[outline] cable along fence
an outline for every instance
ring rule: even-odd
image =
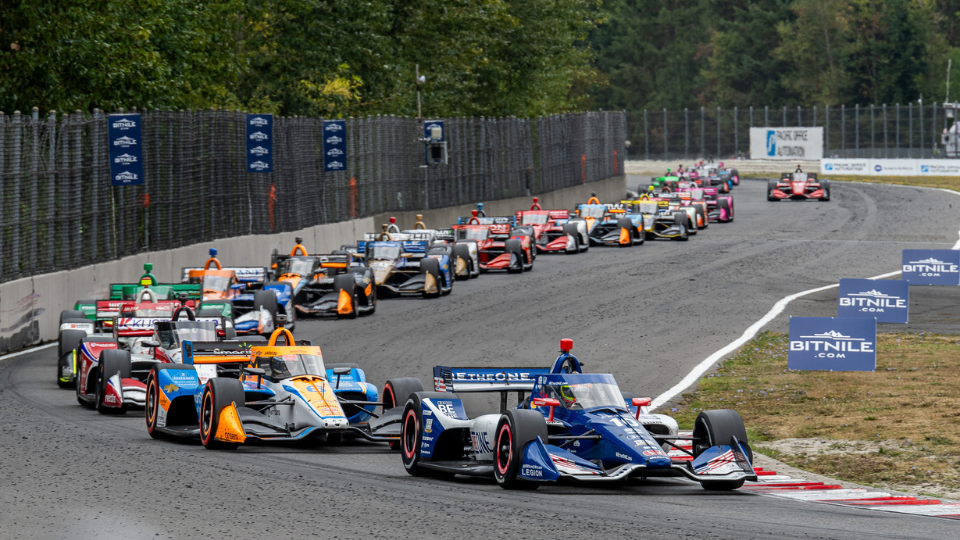
[[[729,159],[750,157],[749,128],[754,127],[824,127],[824,157],[864,159],[923,159],[955,157],[945,154],[940,135],[953,123],[952,110],[942,104],[923,105],[918,103],[910,104],[794,107],[756,107],[724,109],[718,107],[680,110],[648,110],[627,113],[629,130],[627,137],[631,144],[628,151],[632,159],[658,160]]]
[[[222,238],[289,231],[388,212],[435,208],[542,193],[622,175],[627,118],[620,112],[594,112],[534,118],[445,118],[449,164],[424,169],[424,145],[416,139],[422,131],[422,121],[406,117],[384,116],[346,119],[347,167],[342,171],[324,173],[322,118],[276,118],[274,129],[274,173],[247,173],[245,158],[245,115],[235,110],[174,111],[142,112],[144,185],[111,188],[106,114],[30,115],[0,113],[0,282],[116,259],[145,251],[169,249]]]

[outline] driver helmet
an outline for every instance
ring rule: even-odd
[[[560,398],[562,405],[566,408],[570,408],[578,402],[569,384],[562,384],[557,388]]]
[[[724,167],[724,163],[723,162],[719,162],[718,166],[722,169]]]

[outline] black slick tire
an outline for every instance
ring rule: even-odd
[[[60,315],[60,324],[62,325],[66,321],[70,319],[83,319],[90,323],[92,321],[86,320],[84,313],[82,311],[74,310],[63,310]]]
[[[425,258],[420,261],[420,274],[431,274],[436,284],[436,292],[428,293],[425,288],[422,294],[423,298],[439,298],[442,294],[442,286],[443,282],[440,270],[439,260],[430,258]]]
[[[339,319],[353,319],[357,317],[358,313],[358,296],[356,290],[356,281],[353,273],[346,273],[344,274],[339,274],[334,277],[334,291],[339,297],[340,291],[346,291],[351,298],[352,309],[349,313],[343,314],[337,313]]]
[[[730,445],[731,437],[735,437],[745,446],[747,459],[753,464],[753,454],[748,442],[745,427],[741,417],[736,411],[729,409],[702,411],[695,420],[693,438],[701,440],[693,444],[693,453],[695,457],[712,446],[723,445]],[[734,481],[704,482],[702,485],[705,490],[712,491],[726,491],[737,489],[743,485],[743,479]]]
[[[523,271],[525,256],[522,247],[521,241],[518,239],[510,239],[506,241],[504,246],[505,252],[511,255],[511,262],[507,269],[508,273],[522,273]]]
[[[634,227],[632,221],[628,218],[619,218],[617,222],[618,230],[622,231],[626,230],[630,238],[630,242],[627,244],[618,244],[622,247],[630,247],[634,245],[634,236],[633,231]]]
[[[471,279],[472,271],[472,260],[468,246],[463,244],[457,244],[453,246],[453,252],[452,262],[454,271],[452,272],[455,276],[456,281]]]
[[[565,251],[568,254],[576,254],[580,252],[580,237],[579,233],[575,224],[565,224],[562,229],[562,234],[570,236],[574,239],[574,249]]]
[[[278,308],[277,295],[271,290],[265,290],[261,291],[254,291],[253,309],[258,310],[262,307],[268,311],[271,315],[273,317],[274,325],[278,327],[277,320]]]
[[[58,337],[58,344],[57,383],[60,388],[70,389],[73,385],[72,381],[62,381],[62,375],[65,370],[64,368],[69,367],[72,371],[74,368],[74,357],[75,351],[79,346],[82,339],[86,336],[85,332],[78,330],[63,330]]]
[[[215,438],[219,425],[220,412],[234,403],[242,407],[245,402],[243,387],[239,380],[227,378],[212,378],[207,381],[203,391],[200,418],[201,442],[206,449],[221,449],[228,450],[237,448],[240,443],[235,443],[220,441]]]
[[[819,198],[819,201],[823,201],[825,202],[830,201],[830,189],[831,189],[829,180],[821,180],[820,183],[821,187],[824,191],[824,197]]]
[[[121,379],[131,377],[132,368],[129,352],[115,349],[108,349],[101,352],[98,363],[99,364],[96,399],[96,408],[99,413],[104,414],[124,414],[126,411],[126,404],[118,408],[108,407],[105,402],[106,392],[106,387],[110,378],[119,373]]]
[[[457,398],[454,394],[434,392],[415,392],[406,400],[401,418],[401,439],[400,448],[403,465],[408,474],[415,476],[436,476],[436,472],[421,465],[422,458],[421,454],[424,425],[422,410],[422,400],[428,398],[439,398],[446,399]]]
[[[529,481],[519,478],[523,452],[527,444],[539,437],[546,442],[548,438],[548,432],[545,419],[538,411],[523,409],[509,409],[500,417],[494,437],[495,444],[494,453],[494,475],[497,482],[502,488],[515,490],[526,489],[535,489],[540,486],[538,482]]]
[[[382,411],[385,412],[399,406],[402,407],[413,393],[424,391],[422,383],[418,378],[410,377],[387,379],[381,394]],[[401,442],[390,442],[391,449],[397,450],[401,448]]]
[[[159,400],[160,390],[158,382],[159,372],[166,369],[189,370],[195,370],[195,366],[180,364],[157,364],[152,366],[147,379],[147,385],[145,408],[145,421],[148,434],[155,439],[160,439],[164,438],[164,433],[156,428],[159,414]]]

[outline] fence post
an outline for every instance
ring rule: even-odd
[[[750,128],[754,127],[753,108],[751,105],[749,108],[749,126]]]
[[[738,127],[738,107],[734,106],[734,122],[733,120],[734,127],[735,149],[735,158],[739,158],[740,154],[739,150]]]
[[[801,115],[801,110],[800,106],[797,106],[797,126],[800,127],[802,126]]]
[[[644,128],[645,150],[645,161],[649,161],[649,134],[648,113],[645,108],[643,112],[644,122]]]
[[[56,172],[56,112],[52,110],[48,113],[47,126],[49,142],[47,165],[48,180],[47,189],[47,197],[46,234],[43,243],[47,244],[47,262],[42,267],[50,269],[56,268],[55,259],[55,247],[56,229],[58,221],[54,219],[55,212]],[[63,253],[60,260],[70,261],[69,240],[70,233],[66,232],[63,236]],[[81,205],[75,205],[69,212],[77,211]],[[67,144],[64,140],[64,159],[66,157]],[[68,122],[69,116],[64,115],[64,124]],[[36,226],[33,235],[39,236]],[[64,160],[64,167],[67,168],[66,158]]]
[[[919,131],[920,135],[919,148],[920,158],[923,159],[924,143],[924,137],[923,112],[922,102],[918,104],[919,122]]]
[[[685,124],[685,145],[684,160],[688,159],[689,153],[689,112],[688,108],[684,108]]]
[[[913,158],[913,113],[912,102],[908,102],[908,107],[908,158]]]
[[[14,277],[22,274],[22,266],[20,258],[20,249],[21,245],[20,236],[20,193],[22,152],[22,116],[20,111],[15,111],[13,121],[13,143],[12,160],[13,168],[12,172],[13,178],[12,203],[11,201],[13,230],[11,238],[13,243],[12,260]]]
[[[829,105],[825,105],[825,109],[824,136],[825,136],[824,143],[824,153],[825,157],[829,157],[829,133],[830,119],[829,112],[830,110]]]
[[[769,106],[765,106],[764,109],[764,126],[762,127],[770,127],[769,118]]]
[[[896,128],[895,146],[896,150],[894,158],[899,158],[900,156],[899,138],[900,126],[900,105],[898,102],[895,106],[896,114]]]
[[[701,124],[700,151],[700,155],[701,159],[706,159],[705,146],[705,108],[701,106]]]
[[[860,159],[859,134],[859,104],[855,104],[855,157]]]
[[[931,147],[931,157],[934,157],[936,152],[936,133],[937,129],[936,112],[936,108],[937,104],[935,101],[932,106],[932,119],[931,124],[932,128]]]
[[[721,159],[722,152],[721,151],[721,140],[720,136],[721,128],[721,108],[717,106],[717,120],[716,118],[717,126],[717,159]]]
[[[36,264],[38,243],[37,224],[38,218],[37,211],[39,175],[39,130],[40,126],[39,117],[39,111],[38,107],[33,107],[32,113],[31,130],[32,141],[30,165],[30,180],[31,178],[29,212],[28,219],[31,223],[30,232],[28,240],[29,244],[29,274],[31,275],[35,272]]]
[[[664,160],[668,160],[668,137],[667,114],[667,110],[665,107],[663,110],[663,126],[664,128],[663,133],[664,155]]]
[[[813,105],[813,116],[812,127],[816,127],[817,121],[817,106]]]
[[[884,158],[887,158],[888,146],[888,140],[887,117],[887,112],[886,103],[882,104],[883,121],[884,143],[884,150],[883,154]]]
[[[783,105],[782,114],[782,127],[787,127],[787,107]]]
[[[876,159],[875,142],[875,117],[874,113],[875,111],[875,107],[873,103],[870,106],[871,138],[871,158]]]
[[[6,115],[0,110],[0,177],[2,177],[3,172],[5,169],[5,150],[6,120]],[[4,281],[3,280],[4,262],[5,256],[3,248],[0,246],[0,282]],[[4,215],[4,192],[2,188],[0,188],[0,216]],[[2,227],[2,218],[0,218],[0,227]],[[2,233],[2,229],[0,229],[0,233]]]

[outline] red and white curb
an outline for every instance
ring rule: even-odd
[[[887,492],[865,488],[844,488],[839,485],[791,477],[758,467],[754,469],[758,476],[758,482],[746,482],[740,490],[781,498],[882,511],[960,520],[960,503],[944,503],[938,499],[930,498],[919,498],[907,495],[893,495]],[[673,449],[668,453],[674,461],[690,461],[692,457],[680,450]],[[692,451],[692,442],[688,440],[679,440],[675,443],[684,450]],[[680,431],[679,436],[693,436],[691,431]]]

